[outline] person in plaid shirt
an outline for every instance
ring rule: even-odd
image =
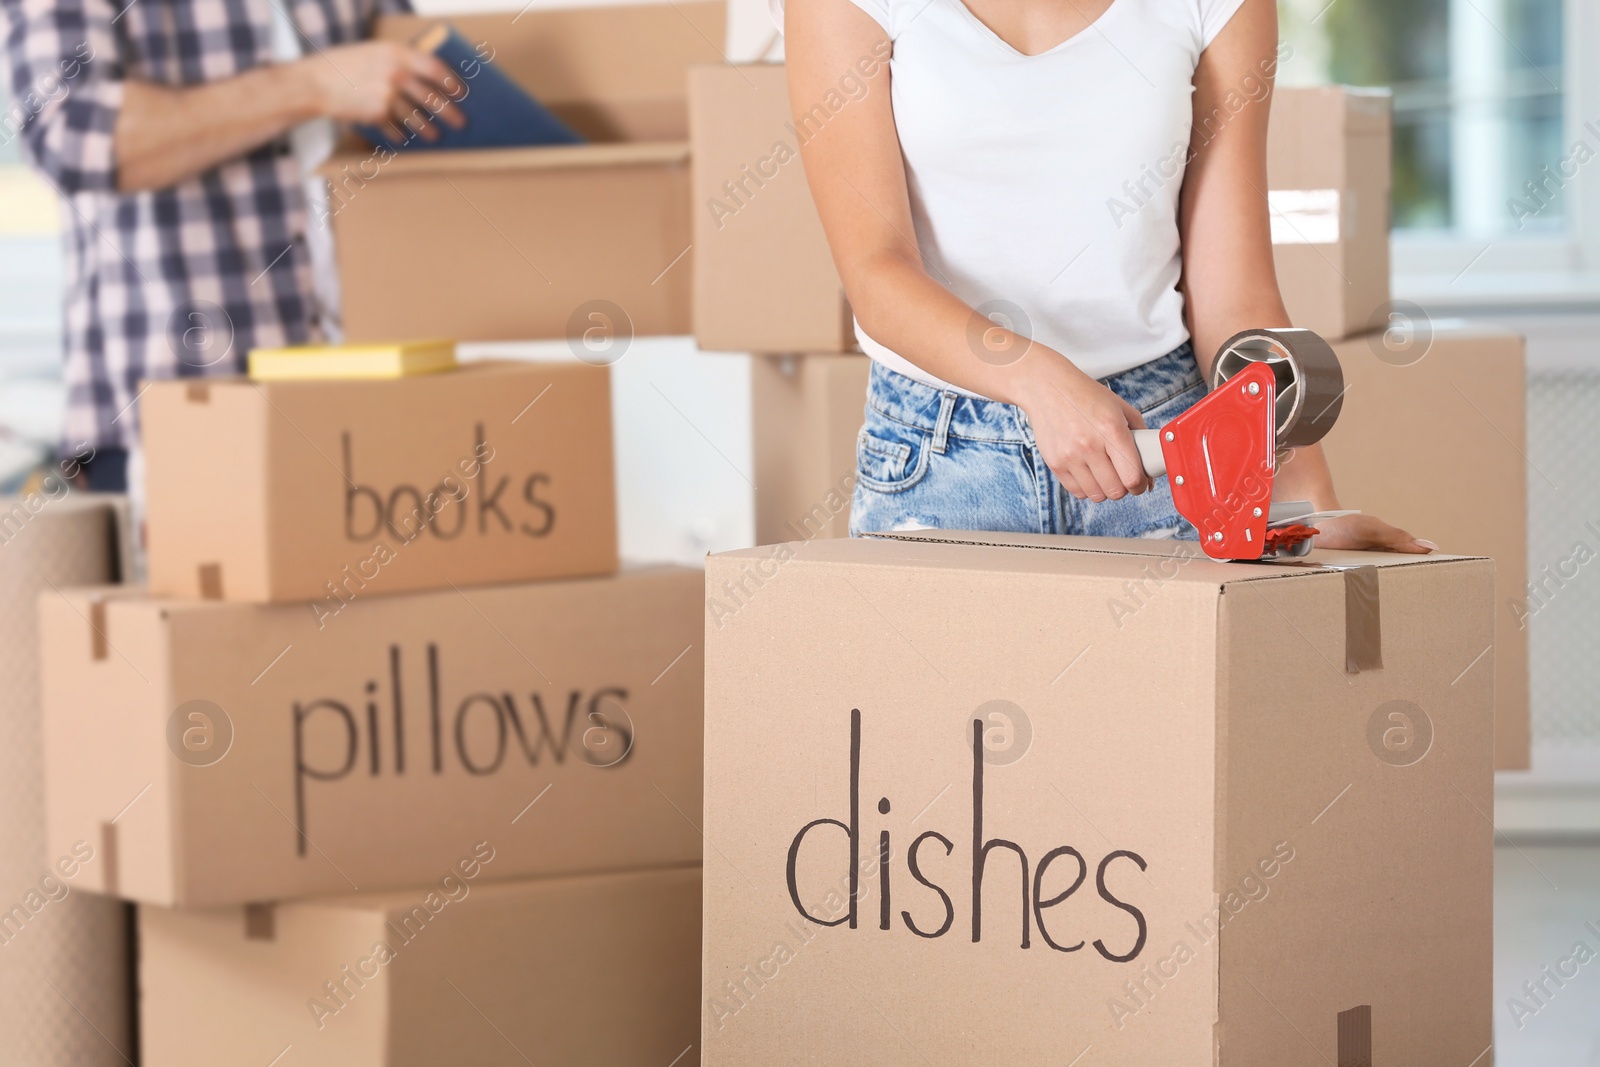
[[[145,379],[239,373],[250,348],[334,339],[338,332],[326,211],[307,209],[323,189],[310,172],[331,145],[331,120],[404,123],[427,140],[437,136],[430,117],[459,126],[463,120],[450,101],[451,75],[437,59],[402,45],[366,40],[377,13],[409,9],[407,0],[0,0],[14,106],[0,118],[7,134],[20,131],[28,156],[62,198],[66,265],[65,317],[66,449],[95,455],[87,466],[93,488],[123,489],[126,458],[138,440],[138,394]]]

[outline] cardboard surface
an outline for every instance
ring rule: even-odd
[[[685,71],[693,63],[720,62],[727,8],[720,2],[600,7],[455,16],[450,20],[468,40],[491,51],[495,63],[594,144],[547,149],[492,149],[412,154],[353,150],[336,155],[326,166],[340,266],[344,328],[350,341],[443,335],[469,341],[581,336],[601,313],[605,329],[619,336],[688,333],[691,274]],[[378,20],[378,37],[408,41],[436,20],[421,16],[395,15]]]
[[[1100,1064],[1317,1065],[1352,1062],[1360,1035],[1340,1014],[1370,1005],[1372,1061],[1436,1066],[1470,1062],[1489,1046],[1492,1005],[1492,662],[1473,659],[1492,637],[1493,567],[1487,560],[1319,552],[1297,565],[1221,564],[1173,543],[934,533],[774,546],[709,557],[707,575],[706,895],[702,1030],[706,1064],[827,1062],[849,1047],[856,1062],[1062,1064],[1089,1053]],[[1347,673],[1346,566],[1370,566],[1379,594],[1383,668]]]
[[[694,275],[694,332],[700,347],[710,350],[788,353],[856,350],[853,323],[799,156],[800,136],[791,121],[784,66],[772,64],[726,65],[694,67],[689,74],[693,224],[696,247]]]
[[[1523,338],[1507,332],[1424,323],[1410,345],[1386,343],[1381,335],[1351,339],[1335,346],[1348,386],[1338,422],[1323,443],[1343,505],[1375,513],[1448,551],[1484,554],[1495,559],[1496,766],[1500,769],[1527,769],[1530,761],[1529,660],[1527,622],[1541,601],[1528,590],[1528,480],[1543,477],[1527,463],[1525,354]]]
[[[1389,91],[1343,87],[1280,88],[1273,95],[1269,122],[1268,170],[1275,262],[1280,290],[1294,325],[1315,331],[1331,341],[1368,331],[1390,298],[1390,200],[1392,180],[1391,118],[1392,100]]]
[[[334,610],[353,597],[501,581],[614,572],[618,564],[608,371],[576,363],[488,361],[437,374],[385,381],[253,382],[242,379],[160,381],[147,387],[143,402],[150,588],[159,595],[244,601],[303,601],[313,615]]]
[[[159,905],[211,905],[383,889],[426,882],[479,839],[490,838],[501,854],[490,876],[507,878],[699,861],[702,839],[690,818],[700,805],[702,700],[699,570],[657,566],[599,579],[568,580],[358,599],[321,624],[302,606],[261,606],[156,599],[83,590],[40,598],[45,770],[50,847],[85,839],[107,856],[82,887]]]
[[[814,354],[795,357],[755,357],[752,361],[752,422],[755,469],[756,541],[760,543],[848,536],[850,504],[855,481],[857,438],[861,429],[870,361],[861,355]]]
[[[266,907],[184,911],[140,907],[141,1030],[146,1062],[176,1067],[284,1061],[326,1067],[430,1067],[437,1064],[526,1065],[697,1064],[695,980],[698,970],[700,871],[691,867],[613,875],[485,884],[499,860],[492,837],[441,867],[431,882],[394,894],[325,899]]]

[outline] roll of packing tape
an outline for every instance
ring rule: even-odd
[[[1278,447],[1296,447],[1314,444],[1321,440],[1337,421],[1345,388],[1341,367],[1331,345],[1311,330],[1286,328],[1243,330],[1223,345],[1212,367],[1212,390],[1253,363],[1267,363],[1276,378],[1276,426]]]
[[[87,842],[74,856],[47,852],[43,802],[39,651],[35,603],[55,590],[118,581],[118,513],[126,504],[119,498],[73,492],[53,473],[41,490],[0,500],[0,813],[0,1020],[0,1067],[117,1067],[134,1058],[127,904],[81,891],[79,868],[100,861],[98,841]]]

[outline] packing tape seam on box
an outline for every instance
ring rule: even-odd
[[[276,927],[275,918],[275,905],[271,903],[252,903],[245,905],[243,913],[245,939],[250,940],[257,940],[270,942],[275,940]]]
[[[109,642],[105,632],[107,627],[106,608],[104,599],[96,598],[90,602],[89,624],[91,629],[91,660],[102,661],[108,658],[108,648]]]
[[[1361,1005],[1337,1013],[1337,1067],[1372,1067],[1372,1010],[1370,1005]]]
[[[1372,565],[1344,568],[1346,672],[1353,674],[1383,668],[1379,568]]]
[[[119,891],[117,836],[117,828],[114,821],[106,821],[101,823],[100,839],[103,870],[103,894],[110,896],[117,896]]]
[[[1344,599],[1345,670],[1349,675],[1383,668],[1381,618],[1380,567],[1373,565],[1328,564],[1299,560],[1277,561],[1280,566],[1312,571],[1336,572],[1343,575]],[[1253,582],[1261,579],[1245,579]]]
[[[88,614],[86,620],[90,628],[90,661],[103,661],[109,658],[109,653],[112,647],[108,635],[107,605],[114,600],[133,600],[141,595],[137,589],[125,588],[121,590],[108,588],[91,592],[87,599]]]
[[[970,539],[954,540],[932,537],[921,537],[909,532],[880,531],[860,535],[865,538],[945,545],[962,545],[989,548],[1018,548],[1026,550],[1037,550],[1137,558],[1205,558],[1200,556],[1177,552],[1164,556],[1157,556],[1143,552],[1133,552],[1107,548],[1089,548],[1078,545],[1066,547],[998,542]]]
[[[204,600],[224,600],[224,590],[222,564],[213,562],[197,564],[197,581],[200,598]]]

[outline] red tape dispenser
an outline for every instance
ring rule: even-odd
[[[1198,529],[1205,554],[1219,560],[1258,560],[1307,554],[1317,531],[1313,523],[1331,513],[1315,513],[1307,502],[1271,501],[1278,460],[1287,450],[1320,442],[1337,419],[1344,391],[1342,371],[1332,348],[1318,335],[1305,329],[1265,329],[1240,332],[1223,345],[1213,365],[1209,395],[1160,429],[1133,432],[1145,470],[1153,477],[1168,475],[1177,511]]]

